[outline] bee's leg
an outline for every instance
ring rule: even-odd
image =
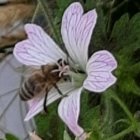
[[[48,93],[47,91],[44,98],[43,107],[44,110],[47,114],[48,112],[48,110],[46,105],[47,101]]]
[[[55,88],[62,97],[66,97],[68,95],[64,95],[61,91],[56,84],[54,86]]]

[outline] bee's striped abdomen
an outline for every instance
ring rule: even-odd
[[[20,94],[19,92],[20,96],[21,100],[22,100],[26,101],[31,99],[35,96],[43,92],[45,87],[46,82],[42,74],[39,73],[35,73],[37,74],[34,74],[25,81],[22,86],[20,90]]]
[[[24,82],[22,88],[20,89],[20,93],[19,93],[21,100],[27,101],[28,100],[29,100],[34,97],[34,90],[30,90],[33,88],[30,87],[31,85],[30,86],[28,82]]]

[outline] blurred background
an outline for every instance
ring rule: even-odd
[[[24,24],[31,21],[35,7],[35,4],[32,3],[32,1],[20,0],[0,0],[0,139],[4,139],[3,140],[7,139],[11,140],[17,138],[21,140],[27,140],[29,139],[28,132],[30,131],[34,131],[35,129],[35,124],[33,120],[32,120],[28,122],[24,122],[24,118],[27,112],[28,108],[26,104],[26,103],[20,101],[18,94],[18,91],[23,80],[23,66],[15,60],[15,59],[12,54],[12,51],[15,43],[25,38],[26,36],[24,30]]]
[[[88,132],[91,132],[89,140],[140,140],[140,1],[138,0],[78,0],[83,6],[86,11],[96,8],[98,15],[98,19],[92,38],[90,46],[89,56],[97,50],[106,49],[113,53],[118,62],[118,68],[114,72],[117,78],[117,83],[102,94],[98,94],[94,93],[90,94],[82,94],[81,103],[81,111],[79,121],[80,125]],[[33,120],[24,123],[24,118],[28,110],[27,104],[19,99],[18,92],[24,78],[24,74],[26,67],[16,61],[12,53],[15,43],[26,38],[26,35],[24,31],[24,25],[27,23],[32,22],[42,26],[47,33],[61,46],[63,46],[63,44],[60,33],[61,21],[63,13],[66,8],[70,3],[75,2],[74,0],[0,0],[0,139],[5,140],[29,140],[28,132],[35,131],[44,140],[74,140],[74,136],[69,131],[59,118],[57,112],[58,101],[49,106],[47,115],[42,113],[36,116]],[[63,132],[67,131],[67,133]]]

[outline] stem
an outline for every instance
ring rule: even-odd
[[[51,30],[53,35],[56,40],[56,41],[61,42],[61,40],[57,32],[56,28],[55,28],[53,23],[52,20],[50,13],[50,11],[47,0],[46,1],[42,0],[38,0],[38,4],[40,4],[40,7],[41,5],[43,11],[46,18],[46,20]]]
[[[127,107],[121,100],[118,96],[115,95],[115,93],[111,94],[110,93],[110,97],[117,102],[127,115],[132,122],[132,123],[136,124],[136,122],[133,116]]]
[[[111,117],[110,119],[110,116],[114,116],[113,115],[113,113],[111,100],[112,99],[108,98],[107,94],[104,94],[104,98],[105,108],[105,116],[103,121],[103,125],[102,123],[101,128],[105,128],[103,127],[105,126],[109,123],[113,121],[113,118]]]
[[[119,5],[118,3],[117,7],[112,8],[111,13],[113,13],[117,11],[119,9],[126,3],[129,1],[127,0],[122,1]]]
[[[38,3],[34,12],[31,22],[34,23],[36,17],[40,8],[40,4]]]
[[[106,140],[117,140],[126,135],[127,134],[128,134],[135,131],[137,129],[138,129],[137,121],[135,119],[132,114],[127,107],[117,95],[113,92],[111,92],[111,95],[110,93],[109,97],[117,102],[127,115],[128,117],[131,121],[131,125],[126,129],[117,134],[112,136],[113,137],[106,138]]]
[[[129,133],[134,131],[136,129],[132,126],[131,126],[126,129],[115,135],[105,140],[116,140],[126,135],[126,134],[130,134]]]
[[[107,35],[107,36],[110,40],[110,36],[112,32],[113,27],[115,22],[113,20],[113,14],[119,10],[122,6],[128,2],[128,0],[125,0],[123,1],[115,7],[114,6],[116,2],[116,0],[114,0],[112,3],[111,8],[110,6],[110,11],[107,25],[107,31],[106,29]]]

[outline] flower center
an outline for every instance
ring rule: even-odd
[[[62,77],[67,79],[67,77],[69,81],[70,80],[76,87],[80,87],[82,86],[84,81],[86,77],[86,74],[78,70],[74,71],[76,70],[71,69],[71,68],[68,64],[64,59],[59,59],[56,64],[57,65],[57,69],[55,69],[50,72],[55,73],[56,73],[56,72],[60,74],[58,75],[61,79]]]
[[[59,72],[59,77],[66,76],[70,75],[69,74],[70,68],[68,64],[67,64],[65,60],[61,59],[59,59],[56,64],[58,67],[58,69],[52,70],[52,73],[57,72]]]
[[[80,87],[84,84],[83,83],[87,76],[85,73],[75,72],[71,71],[70,74],[70,75],[72,79],[73,84],[77,87],[79,88]]]

